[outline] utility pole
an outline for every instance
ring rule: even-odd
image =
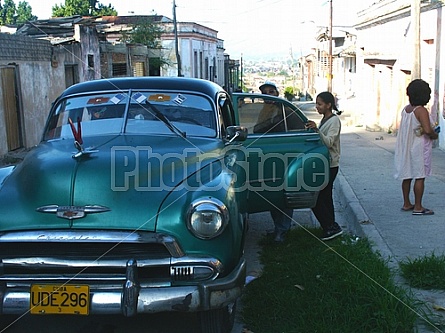
[[[241,80],[240,85],[241,93],[243,90],[243,54],[241,53],[240,71],[240,76]]]
[[[179,52],[178,39],[177,23],[176,16],[176,7],[175,0],[173,0],[173,20],[174,26],[175,46],[175,50],[177,62],[177,73],[178,77],[182,77],[181,61]]]
[[[329,11],[330,9],[329,20],[329,47],[328,66],[328,92],[332,92],[333,65],[332,46],[333,23],[333,0],[329,0],[330,6]]]
[[[411,25],[413,29],[413,61],[411,75],[412,80],[421,78],[421,56],[420,33],[420,18],[421,0],[411,0]]]

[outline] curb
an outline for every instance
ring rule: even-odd
[[[374,251],[379,253],[387,262],[390,268],[398,268],[398,263],[395,259],[393,254],[388,245],[381,235],[380,233],[367,214],[353,190],[341,171],[340,169],[339,172],[334,183],[334,196],[336,196],[337,202],[340,204],[346,219],[348,231],[352,234],[361,237],[365,237],[369,239]]]

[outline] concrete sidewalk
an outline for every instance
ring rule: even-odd
[[[399,262],[432,254],[441,255],[445,253],[445,223],[444,219],[445,213],[445,152],[438,148],[433,148],[433,176],[426,178],[423,202],[424,207],[434,210],[435,215],[425,216],[413,216],[411,212],[400,211],[403,204],[401,188],[401,181],[394,178],[394,150],[397,136],[383,132],[370,132],[358,127],[346,127],[342,129],[340,171],[334,186],[334,196],[336,204],[336,210],[341,212],[346,218],[346,226],[349,232],[358,236],[367,237],[384,259],[388,259],[388,266],[395,271],[397,282],[404,284],[399,274]],[[426,302],[428,306],[438,305],[445,308],[445,293],[418,290],[414,290],[417,297]],[[424,327],[419,327],[419,332],[441,332]],[[431,310],[436,314],[442,317],[444,311]]]

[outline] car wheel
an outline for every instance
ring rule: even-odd
[[[201,329],[201,333],[230,333],[234,325],[236,312],[236,303],[231,304],[233,305],[226,306],[220,309],[211,310],[200,312],[198,317]]]

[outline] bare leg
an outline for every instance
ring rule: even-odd
[[[410,195],[409,197],[411,185],[412,179],[404,179],[402,182],[403,203],[403,208],[405,209],[409,209],[413,206],[410,200]]]
[[[414,189],[415,205],[414,210],[417,211],[421,211],[425,208],[422,205],[422,200],[424,192],[424,186],[425,178],[418,178],[420,179],[415,179],[414,184]]]

